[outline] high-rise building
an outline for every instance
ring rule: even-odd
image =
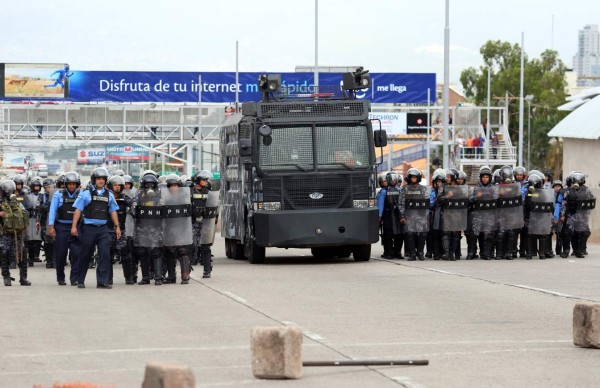
[[[596,24],[591,24],[586,26],[581,30],[579,30],[578,39],[578,50],[573,59],[573,68],[578,77],[577,86],[591,86],[600,85],[600,80],[597,73],[600,66],[600,33]]]

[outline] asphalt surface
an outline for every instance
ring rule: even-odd
[[[54,272],[37,263],[29,272],[33,287],[0,287],[0,387],[50,387],[53,383],[88,382],[104,387],[141,387],[146,361],[164,361],[191,366],[199,387],[255,386],[274,387],[598,387],[600,379],[600,350],[584,349],[572,345],[572,309],[577,302],[600,302],[600,246],[591,245],[586,259],[490,261],[416,261],[378,259],[382,248],[375,244],[371,261],[362,263],[339,259],[314,260],[307,250],[267,249],[267,264],[259,265],[225,259],[222,239],[215,244],[215,266],[212,279],[201,279],[201,268],[192,273],[193,280],[189,285],[125,286],[119,266],[115,265],[115,287],[111,290],[96,289],[94,270],[89,271],[85,289],[56,285]],[[301,380],[258,380],[251,375],[250,328],[261,325],[296,325],[304,331],[303,360],[385,359],[429,359],[430,366],[360,367],[305,367]]]

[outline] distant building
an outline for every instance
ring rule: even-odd
[[[600,85],[600,78],[597,73],[600,72],[600,33],[596,24],[585,25],[584,30],[579,30],[578,41],[578,49],[577,53],[573,58],[573,70],[578,74],[577,86],[591,86]]]
[[[458,106],[467,102],[466,98],[459,87],[456,85],[449,84],[449,106],[452,107]],[[443,104],[443,89],[444,83],[437,83],[436,88],[436,102],[439,106]]]

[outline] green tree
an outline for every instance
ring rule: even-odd
[[[557,107],[563,104],[566,98],[565,89],[566,85],[565,76],[566,67],[560,58],[557,51],[547,50],[540,54],[539,58],[530,59],[526,54],[524,58],[524,96],[532,95],[531,108],[531,159],[528,163],[532,169],[555,170],[557,161],[555,157],[556,151],[556,145],[551,144],[547,134],[566,114],[557,110]],[[478,105],[487,104],[487,79],[488,67],[491,72],[491,97],[504,98],[507,91],[510,96],[518,96],[520,91],[520,64],[521,50],[519,45],[506,42],[490,40],[483,45],[480,50],[484,64],[478,68],[470,67],[462,71],[460,80],[466,95],[472,102]],[[509,131],[514,145],[518,140],[519,107],[518,100],[513,100],[509,105]],[[527,158],[527,128],[529,108],[525,101],[524,118],[524,157]],[[495,99],[490,103],[495,106],[500,100]]]

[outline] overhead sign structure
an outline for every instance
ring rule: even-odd
[[[239,83],[236,84],[235,72],[128,72],[106,71],[74,71],[70,79],[69,100],[77,102],[99,101],[122,102],[162,102],[181,103],[188,102],[227,103],[235,102],[236,91],[239,91],[239,101],[257,101],[261,98],[258,88],[258,80],[261,73],[239,73]],[[435,73],[370,73],[372,81],[370,88],[357,91],[356,95],[358,99],[368,99],[375,103],[427,103],[427,89],[435,90],[436,84]],[[282,86],[290,93],[314,93],[313,73],[282,73]],[[323,73],[319,75],[319,85],[341,85],[342,73]]]

